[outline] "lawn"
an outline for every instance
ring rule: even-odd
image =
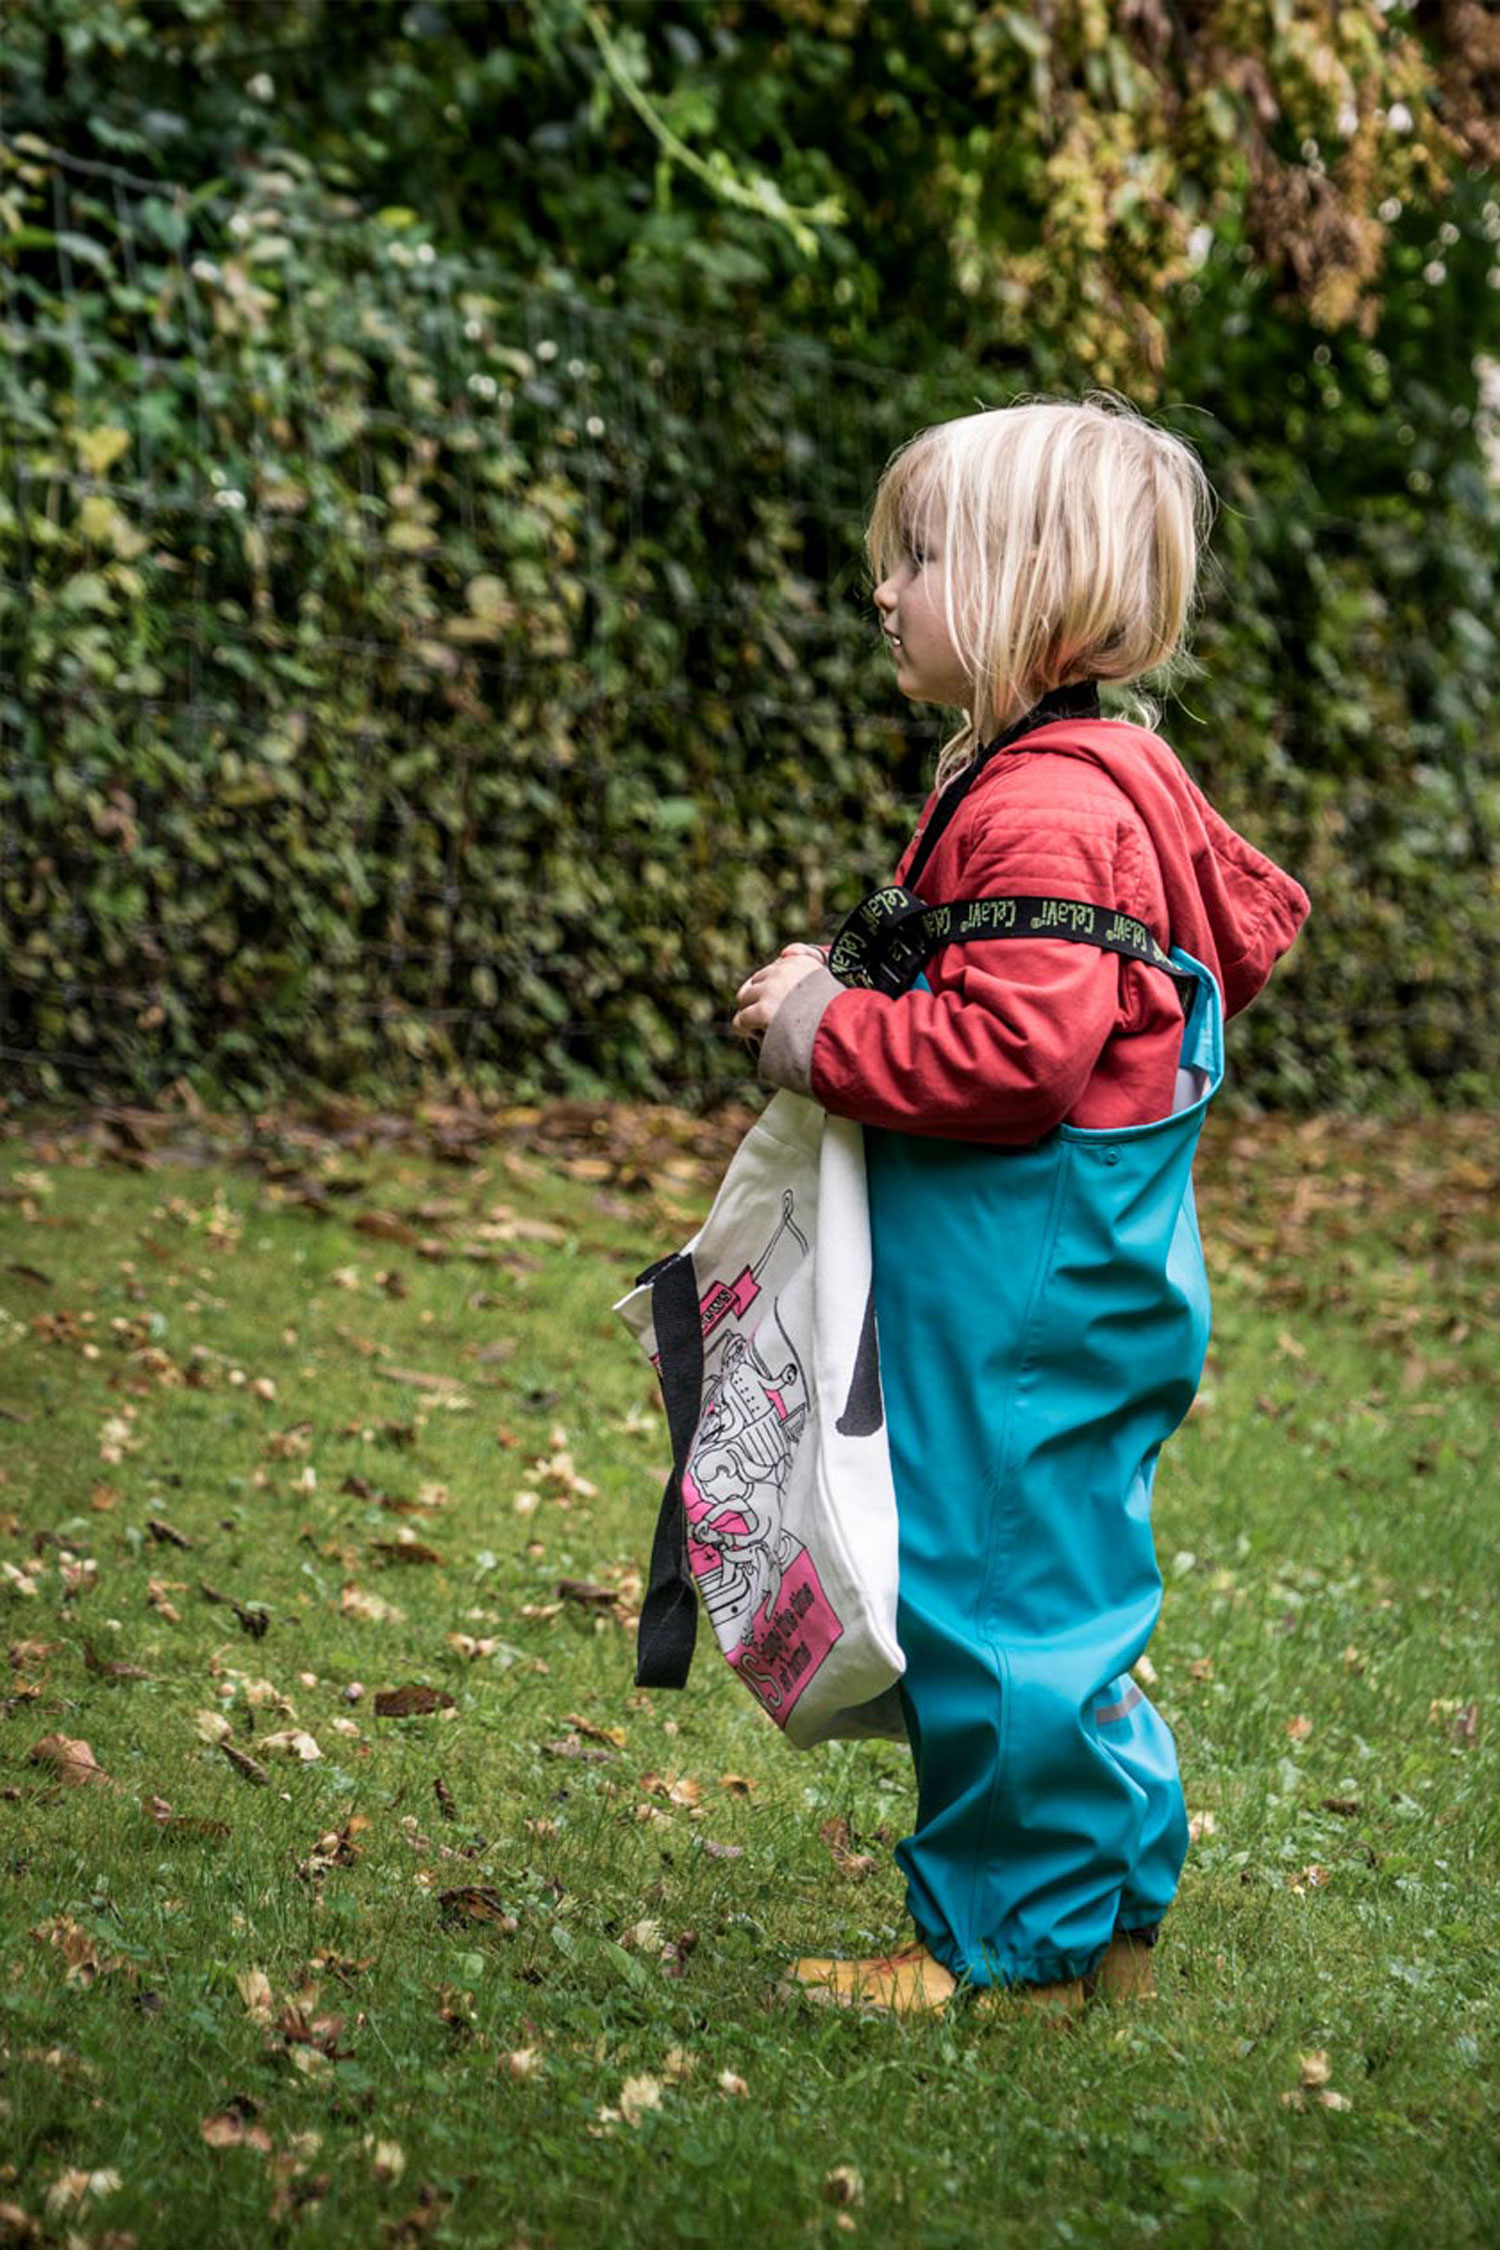
[[[0,1588],[9,1658],[0,1742],[5,1927],[0,1972],[0,2242],[165,2250],[289,2242],[364,2250],[865,2240],[882,2245],[1480,2245],[1500,2241],[1500,1731],[1494,1726],[1500,1485],[1495,1469],[1496,1175],[1485,1122],[1214,1124],[1200,1171],[1217,1328],[1201,1402],[1164,1457],[1156,1498],[1166,1608],[1150,1654],[1154,1694],[1177,1733],[1196,1837],[1149,2006],[1097,2006],[1070,2030],[1009,2010],[909,2024],[814,2011],[781,1988],[797,1952],[880,1951],[904,1933],[890,1850],[912,1810],[906,1755],[893,1745],[790,1753],[705,1645],[685,1696],[634,1690],[631,1628],[667,1450],[647,1371],[608,1309],[639,1266],[682,1238],[706,1203],[725,1134],[666,1114],[567,1110],[494,1116],[328,1114],[229,1126],[194,1117],[13,1118],[0,1149]]]

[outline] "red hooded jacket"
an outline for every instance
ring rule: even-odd
[[[1172,1109],[1183,1019],[1177,993],[1164,972],[1086,945],[1055,939],[988,940],[947,946],[927,964],[928,990],[895,997],[839,985],[817,971],[784,1000],[767,1038],[762,1074],[803,1087],[833,1113],[911,1133],[1002,1145],[1031,1143],[1062,1122],[1105,1131],[1168,1115]],[[1230,1015],[1253,999],[1305,920],[1309,901],[1300,886],[1234,832],[1209,804],[1167,745],[1147,730],[1116,720],[1068,718],[1041,725],[994,758],[977,778],[923,870],[919,891],[928,904],[981,896],[1044,895],[1093,903],[1139,919],[1164,945],[1180,947],[1214,973]],[[920,830],[896,874],[899,881],[919,842]]]

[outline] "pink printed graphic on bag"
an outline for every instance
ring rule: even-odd
[[[726,1656],[774,1719],[783,1725],[801,1693],[842,1634],[843,1626],[826,1595],[808,1550],[741,1496],[728,1505],[715,1505],[687,1475],[681,1486],[689,1528],[689,1559]]]
[[[798,1698],[843,1632],[842,1624],[823,1588],[813,1558],[783,1524],[783,1502],[792,1459],[809,1425],[806,1375],[780,1321],[775,1300],[752,1334],[738,1332],[722,1284],[714,1283],[704,1301],[705,1326],[711,1309],[725,1326],[708,1356],[712,1370],[682,1489],[688,1524],[689,1558],[722,1649],[773,1718],[783,1724]],[[740,1318],[762,1293],[753,1286],[737,1290]],[[783,1218],[783,1236],[792,1232],[789,1210]]]

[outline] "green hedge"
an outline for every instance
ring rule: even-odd
[[[255,1100],[313,1081],[375,1093],[447,1075],[521,1096],[555,1088],[708,1098],[743,1077],[723,1024],[738,977],[790,935],[822,930],[887,868],[920,799],[936,731],[900,708],[873,628],[860,555],[861,506],[899,437],[997,385],[957,359],[916,379],[598,306],[510,280],[484,254],[450,255],[409,211],[365,212],[293,155],[194,198],[61,162],[24,137],[0,155],[0,237],[12,346],[0,375],[2,1041],[21,1091],[152,1094],[184,1075],[206,1093]],[[1317,914],[1292,966],[1237,1041],[1240,1090],[1280,1105],[1485,1096],[1496,1080],[1496,1020],[1495,489],[1441,447],[1448,401],[1435,390],[1383,505],[1335,511],[1290,447],[1193,426],[1227,503],[1199,646],[1204,666],[1166,728],[1226,811],[1309,883]],[[1278,379],[1266,339],[1256,362],[1223,382]]]

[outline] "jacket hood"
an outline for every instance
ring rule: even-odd
[[[1046,753],[1083,759],[1104,771],[1131,801],[1155,849],[1164,883],[1171,928],[1157,936],[1193,956],[1216,975],[1228,1015],[1238,1013],[1261,991],[1278,959],[1290,948],[1311,907],[1304,888],[1236,832],[1211,805],[1168,745],[1155,734],[1123,721],[1068,718],[1046,724],[1023,737],[1007,755]]]

